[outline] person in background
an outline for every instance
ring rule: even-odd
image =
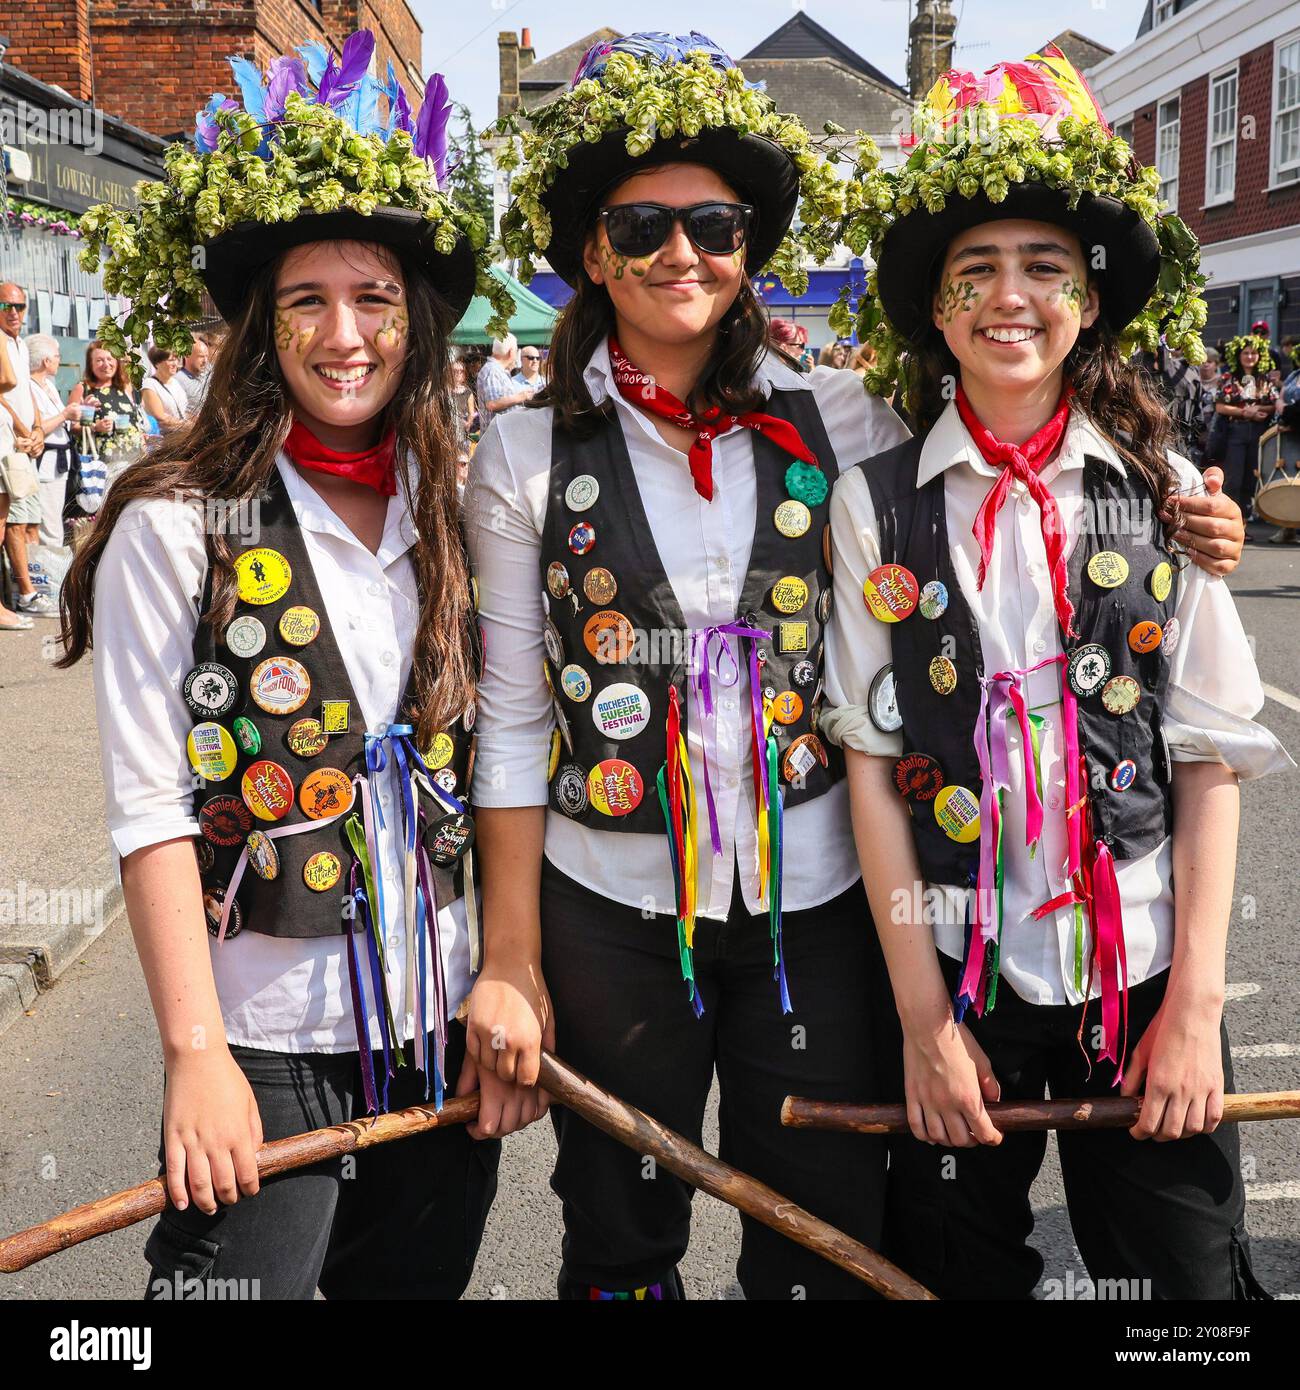
[[[16,383],[0,400],[12,424],[14,440],[12,450],[29,455],[34,461],[39,461],[44,451],[44,440],[31,388],[29,359],[26,344],[20,335],[27,310],[27,297],[22,287],[12,282],[0,283],[0,326],[4,349],[8,353]],[[11,499],[4,541],[18,592],[16,603],[18,614],[35,617],[58,618],[57,609],[48,597],[38,592],[29,573],[28,547],[38,542],[41,501],[38,491],[27,497]]]
[[[1249,514],[1257,480],[1259,439],[1272,423],[1277,393],[1266,377],[1273,366],[1268,340],[1260,335],[1253,334],[1236,337],[1226,345],[1224,355],[1228,371],[1221,382],[1216,399],[1216,413],[1227,418],[1226,443],[1224,456],[1225,490],[1240,506],[1244,516]]]
[[[1278,421],[1282,431],[1279,443],[1279,474],[1294,478],[1300,470],[1300,348],[1292,338],[1283,341],[1284,360],[1290,371],[1281,385]],[[1296,544],[1298,539],[1296,528],[1278,527],[1268,539],[1270,544]]]
[[[485,425],[495,416],[532,399],[534,390],[520,387],[511,374],[517,355],[517,341],[511,333],[504,338],[493,340],[491,358],[478,374],[475,387],[477,403]]]
[[[867,371],[875,365],[876,355],[875,351],[868,343],[862,343],[853,353],[849,361],[848,366],[859,378],[865,380]]]
[[[44,436],[45,448],[38,465],[40,506],[39,543],[61,549],[65,543],[63,514],[66,501],[72,455],[72,441],[68,426],[79,418],[80,406],[64,403],[58,393],[55,379],[60,363],[60,350],[56,339],[44,334],[32,334],[25,340],[31,364],[31,385],[34,402]]]
[[[25,615],[17,615],[0,601],[0,631],[21,630],[29,630],[34,626],[32,618]],[[0,456],[6,456],[14,450],[14,435],[11,417],[6,411],[0,409]],[[0,488],[0,544],[3,544],[11,499],[6,491]]]
[[[69,397],[69,404],[93,406],[96,412],[92,427],[95,436],[103,436],[112,433],[115,427],[113,417],[128,413],[137,424],[142,423],[142,414],[129,374],[125,359],[118,359],[102,341],[96,340],[90,343],[86,351],[83,378],[73,388]]]
[[[454,410],[458,444],[458,460],[463,470],[467,470],[471,449],[470,433],[474,416],[476,412],[474,394],[470,388],[466,363],[461,357],[452,361],[452,389],[451,394]],[[463,487],[463,476],[459,481]]]
[[[525,346],[520,353],[521,364],[519,370],[512,374],[512,380],[518,385],[528,389],[533,395],[546,385],[541,370],[542,356],[540,346]]]
[[[169,350],[152,346],[147,353],[155,375],[144,383],[142,393],[144,409],[157,421],[160,431],[165,435],[183,428],[189,400],[183,386],[176,377],[181,366],[181,359]]]
[[[829,366],[836,369],[847,368],[849,355],[849,346],[841,341],[835,341],[824,346],[819,353],[817,364],[821,366]]]
[[[769,344],[796,370],[804,371],[804,364],[802,360],[802,346],[797,325],[790,320],[781,318],[770,318],[768,329]]]
[[[176,381],[185,393],[186,401],[185,415],[195,414],[207,388],[211,354],[205,336],[200,334],[195,336],[191,351],[182,360],[181,370],[176,374]]]
[[[1196,426],[1189,457],[1202,473],[1211,462],[1208,456],[1208,446],[1209,432],[1215,417],[1215,403],[1221,371],[1220,356],[1216,348],[1207,347],[1205,359],[1197,369],[1197,388],[1199,393],[1196,411]]]

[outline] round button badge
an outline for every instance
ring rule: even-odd
[[[807,584],[796,576],[786,576],[779,579],[773,586],[771,596],[773,606],[779,613],[792,614],[802,609],[807,602],[809,593]]]
[[[1162,561],[1155,566],[1150,577],[1150,587],[1152,595],[1158,603],[1162,603],[1168,598],[1172,587],[1173,570],[1170,564]]]
[[[312,609],[304,605],[296,605],[285,609],[280,618],[278,628],[281,637],[292,646],[301,647],[310,644],[319,633],[321,626],[320,616]]]
[[[342,874],[342,867],[338,856],[328,851],[320,851],[310,856],[303,866],[303,879],[306,886],[313,892],[325,892],[335,887],[340,881]]]
[[[631,653],[634,641],[634,630],[629,618],[615,610],[602,610],[593,615],[583,627],[583,640],[588,651],[600,664],[619,664],[627,661]]]
[[[1129,713],[1138,705],[1140,698],[1140,688],[1137,681],[1130,676],[1120,675],[1114,677],[1105,684],[1101,696],[1103,705],[1108,712],[1115,715],[1123,715]]]
[[[433,776],[433,783],[449,794],[454,794],[457,786],[457,778],[455,772],[448,766],[435,772]]]
[[[300,758],[309,759],[320,754],[329,745],[329,736],[325,733],[319,720],[311,717],[298,720],[290,727],[285,736],[290,751]]]
[[[425,841],[430,857],[437,866],[450,869],[472,848],[475,838],[475,825],[473,817],[467,813],[461,812],[448,815],[432,823],[425,831]]]
[[[816,677],[816,669],[814,663],[806,658],[795,663],[791,671],[791,678],[796,685],[805,688],[813,684]]]
[[[951,694],[956,688],[958,679],[956,668],[951,659],[945,656],[935,656],[929,664],[928,671],[930,682],[937,693],[944,695]]]
[[[278,877],[280,870],[280,860],[278,851],[273,840],[264,831],[254,830],[247,836],[246,847],[249,866],[257,876],[267,881],[273,881]]]
[[[235,769],[238,755],[234,738],[225,727],[214,722],[206,722],[196,725],[190,732],[187,739],[187,750],[190,766],[195,775],[210,783],[224,781]]]
[[[280,764],[267,760],[259,760],[250,765],[243,775],[241,787],[244,802],[258,819],[268,821],[280,821],[293,806],[293,783],[289,774]]]
[[[265,605],[278,601],[288,590],[292,577],[292,570],[286,558],[277,551],[267,548],[254,548],[240,554],[234,561],[238,597],[245,602],[256,605]]]
[[[932,801],[945,786],[943,771],[935,759],[923,753],[915,752],[905,755],[896,762],[894,769],[894,783],[900,794],[907,799],[918,801]]]
[[[608,569],[601,567],[595,567],[586,574],[583,583],[583,591],[587,598],[599,607],[606,607],[612,602],[618,590],[617,581]]]
[[[597,478],[592,475],[584,474],[573,478],[566,487],[565,494],[566,505],[571,511],[580,512],[588,509],[599,499],[600,487]]]
[[[1132,785],[1136,778],[1137,771],[1135,762],[1131,759],[1126,759],[1118,763],[1112,771],[1110,778],[1110,784],[1112,789],[1118,792],[1125,791]]]
[[[552,664],[559,666],[564,665],[564,653],[562,640],[558,629],[553,622],[548,620],[543,628],[544,645],[547,656]]]
[[[191,669],[184,678],[182,692],[186,705],[199,718],[220,718],[234,708],[238,698],[238,684],[232,671],[217,662],[203,662]]]
[[[570,764],[561,769],[553,782],[553,795],[559,810],[572,818],[578,818],[585,814],[590,806],[587,775],[580,767]]]
[[[946,836],[958,843],[971,843],[979,838],[980,826],[979,801],[972,791],[962,786],[950,784],[940,789],[933,802],[933,812],[937,823]]]
[[[324,767],[312,771],[303,781],[299,794],[299,804],[305,815],[312,819],[326,819],[347,811],[352,804],[354,792],[352,781],[341,769]]]
[[[874,617],[883,622],[898,622],[910,616],[917,606],[919,599],[919,586],[912,572],[899,564],[881,565],[871,572],[864,584],[864,601]]]
[[[562,670],[560,676],[561,686],[565,695],[571,700],[577,703],[583,702],[590,696],[592,689],[591,678],[583,668],[575,664],[568,664]]]
[[[547,591],[557,600],[565,597],[570,591],[570,577],[566,566],[558,561],[553,561],[548,565],[546,579]]]
[[[868,696],[868,714],[875,727],[884,733],[894,732],[902,728],[903,722],[898,708],[892,664],[887,664],[878,671],[872,681]]]
[[[440,770],[451,762],[455,752],[455,745],[450,735],[445,732],[440,732],[435,735],[429,748],[424,755],[425,764],[433,771]]]
[[[202,899],[207,929],[211,936],[216,937],[220,936],[220,925],[225,905],[226,889],[224,885],[212,885],[204,887]],[[242,929],[242,912],[237,898],[232,902],[229,915],[227,919],[226,939],[231,939],[238,935]]]
[[[266,641],[266,629],[260,620],[248,614],[239,616],[232,620],[225,630],[224,639],[227,648],[233,655],[245,659],[251,658],[262,650]]]
[[[263,661],[254,670],[250,679],[250,688],[253,700],[263,710],[272,714],[287,714],[295,712],[305,704],[311,692],[311,681],[306,669],[296,660],[283,657],[274,657]]]
[[[222,794],[208,799],[200,809],[198,817],[201,835],[212,845],[227,848],[239,845],[254,825],[252,815],[244,801],[234,795]]]
[[[644,796],[644,781],[635,767],[620,758],[601,760],[587,775],[587,794],[591,804],[601,814],[617,817],[629,814],[639,806]]]
[[[800,736],[793,741],[782,760],[781,771],[785,782],[790,783],[806,778],[813,768],[819,764],[823,767],[828,767],[828,757],[824,746],[817,734],[809,733]]]
[[[946,585],[938,580],[930,580],[921,588],[918,606],[922,616],[929,620],[937,620],[946,610],[949,603],[949,597]]]
[[[810,529],[812,522],[811,512],[805,503],[792,499],[779,503],[774,513],[774,523],[780,534],[789,538],[796,538],[802,536]]]
[[[1087,572],[1090,579],[1101,588],[1111,589],[1122,585],[1128,577],[1129,567],[1127,560],[1117,552],[1109,551],[1099,551],[1088,560]]]
[[[562,738],[559,728],[555,727],[551,732],[548,754],[547,769],[547,779],[549,783],[556,775],[562,750]]]
[[[796,722],[802,715],[804,708],[803,699],[796,692],[788,690],[777,694],[772,703],[774,719],[782,725],[790,725]]]
[[[1088,643],[1075,648],[1068,660],[1066,676],[1070,688],[1077,697],[1084,698],[1095,694],[1109,677],[1112,669],[1111,657],[1105,647],[1096,643]]]
[[[1135,653],[1146,654],[1156,650],[1161,644],[1163,633],[1161,625],[1149,620],[1143,620],[1134,625],[1130,630],[1128,636],[1128,645]]]
[[[1165,626],[1161,645],[1165,655],[1172,655],[1178,646],[1180,637],[1180,625],[1177,618],[1173,618]]]
[[[233,722],[233,733],[240,752],[249,757],[255,757],[260,753],[262,746],[261,734],[254,722],[245,716],[239,716]]]
[[[591,708],[592,720],[598,730],[607,738],[619,741],[635,737],[649,722],[651,714],[650,700],[643,690],[629,683],[621,682],[608,685],[593,697]]]
[[[568,540],[569,547],[574,554],[585,555],[593,548],[596,538],[595,527],[588,521],[579,521],[570,530]]]

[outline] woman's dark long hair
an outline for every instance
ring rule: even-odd
[[[616,322],[613,304],[605,287],[594,283],[583,270],[574,294],[562,311],[554,329],[548,360],[549,383],[526,404],[533,407],[554,406],[557,421],[578,439],[592,434],[599,420],[612,408],[607,401],[601,409],[595,406],[582,376],[592,354],[613,332]],[[768,316],[746,273],[740,278],[738,296],[720,320],[715,350],[685,404],[696,413],[714,406],[733,414],[760,408],[764,398],[753,379],[768,348]]]
[[[468,566],[460,527],[455,426],[450,394],[449,336],[454,325],[450,310],[423,275],[397,255],[404,276],[409,324],[406,357],[398,389],[381,416],[379,435],[396,430],[399,486],[404,490],[419,537],[412,551],[422,598],[412,669],[412,687],[420,747],[466,710],[474,691],[473,661],[468,637],[472,616]],[[96,520],[70,567],[61,592],[64,655],[57,665],[70,667],[93,646],[95,576],[102,553],[121,514],[134,501],[158,498],[217,499],[230,508],[263,492],[276,466],[275,461],[292,424],[292,405],[279,368],[274,337],[275,264],[257,274],[244,310],[236,319],[213,365],[211,383],[197,414],[113,482]],[[206,540],[213,573],[212,604],[205,620],[219,631],[230,621],[237,597],[230,537],[213,531]],[[401,459],[415,464],[415,496]],[[114,615],[105,611],[100,621],[112,622]]]
[[[1158,512],[1167,497],[1178,492],[1180,483],[1166,451],[1175,445],[1175,433],[1166,405],[1153,389],[1138,364],[1122,357],[1115,335],[1099,316],[1092,327],[1083,329],[1063,363],[1064,381],[1073,387],[1072,408],[1081,410],[1113,445],[1126,465],[1134,470],[1152,496]],[[960,366],[938,329],[930,325],[920,347],[909,350],[903,365],[903,382],[917,433],[928,432],[953,398],[953,386],[960,378]],[[1166,542],[1182,523],[1175,503],[1174,520],[1163,524]]]

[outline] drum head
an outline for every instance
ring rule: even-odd
[[[1261,486],[1255,497],[1255,509],[1259,516],[1272,525],[1288,529],[1300,528],[1300,477],[1287,478],[1276,476]]]

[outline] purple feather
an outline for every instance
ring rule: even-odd
[[[385,86],[389,101],[389,117],[386,136],[391,136],[395,130],[400,129],[408,132],[412,130],[411,112],[409,102],[404,89],[397,78],[392,61],[390,59],[387,66],[387,80]]]
[[[270,66],[264,110],[268,121],[277,121],[283,117],[287,95],[292,91],[307,97],[309,92],[304,65],[300,59],[295,57],[281,57],[274,60]]]
[[[374,51],[375,41],[374,34],[370,30],[361,29],[350,35],[344,42],[340,70],[336,85],[352,87],[366,74]]]
[[[220,127],[215,118],[218,111],[239,109],[238,102],[221,94],[213,94],[206,107],[196,113],[195,143],[201,153],[210,153],[216,150]]]
[[[445,170],[447,147],[447,130],[453,106],[448,98],[446,82],[442,74],[434,73],[427,82],[424,100],[420,110],[413,139],[414,154],[433,163],[436,180],[441,184]]]

